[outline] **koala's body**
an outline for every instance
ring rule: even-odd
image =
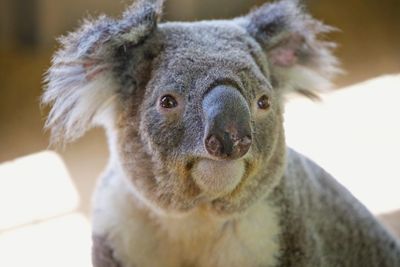
[[[400,266],[400,245],[361,203],[318,166],[298,153],[286,147],[283,126],[283,99],[286,92],[296,91],[307,96],[315,96],[314,89],[325,86],[337,70],[335,58],[331,54],[331,44],[318,39],[318,35],[331,30],[304,13],[296,2],[286,1],[265,5],[245,16],[231,20],[207,21],[188,23],[159,23],[161,2],[141,0],[133,4],[118,21],[104,17],[84,23],[84,27],[62,39],[63,47],[55,56],[47,77],[49,85],[42,100],[53,105],[47,124],[56,139],[71,140],[80,136],[93,124],[103,125],[107,132],[110,150],[110,161],[95,193],[93,216],[93,266],[150,267],[320,266]]]

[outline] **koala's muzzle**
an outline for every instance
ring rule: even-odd
[[[203,99],[202,106],[205,118],[205,123],[204,144],[207,151],[211,156],[228,160],[237,159],[245,155],[248,151],[252,142],[250,120],[250,110],[246,101],[240,92],[234,87],[225,85],[221,85],[214,88],[207,93]]]

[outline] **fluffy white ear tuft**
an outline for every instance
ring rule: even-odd
[[[62,140],[68,141],[72,141],[85,133],[93,124],[94,119],[97,114],[114,105],[117,86],[111,72],[104,70],[104,74],[100,74],[94,79],[88,81],[86,77],[82,77],[81,83],[75,85],[71,84],[63,90],[49,90],[57,87],[49,87],[41,100],[45,103],[53,103],[53,106],[48,116],[45,127],[51,128],[52,138],[52,143]],[[79,75],[85,75],[83,73]]]
[[[135,47],[150,35],[156,26],[161,12],[162,0],[153,1],[139,0],[129,7],[120,20],[116,20],[103,16],[95,20],[88,20],[77,30],[60,39],[61,43],[61,48],[54,56],[51,67],[47,73],[45,79],[47,86],[41,102],[52,106],[45,127],[52,130],[52,142],[65,141],[71,141],[79,137],[94,124],[96,115],[113,106],[115,102],[120,85],[115,76],[115,70],[123,63],[124,57],[120,56],[121,52],[130,47]]]
[[[270,4],[265,4],[244,17],[237,20],[248,32],[251,36],[257,40],[264,50],[271,66],[272,72],[279,88],[284,88],[284,91],[295,91],[312,98],[317,97],[318,90],[325,89],[331,85],[330,81],[336,74],[340,73],[337,60],[332,53],[332,49],[336,46],[332,43],[324,41],[319,38],[322,34],[330,32],[334,29],[314,19],[304,12],[303,8],[299,6],[298,1],[292,0],[285,0]]]

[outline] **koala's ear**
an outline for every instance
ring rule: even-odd
[[[296,0],[286,0],[269,4],[265,4],[244,17],[237,19],[241,26],[245,27],[247,31],[261,46],[265,52],[278,86],[285,90],[298,92],[312,98],[317,97],[316,91],[329,87],[331,78],[339,72],[337,59],[333,56],[332,50],[336,45],[318,39],[319,35],[332,31],[334,28],[329,27],[314,19],[304,12],[302,8]]]
[[[80,29],[60,39],[61,47],[52,59],[52,65],[46,74],[45,81],[47,85],[41,103],[52,106],[46,122],[46,128],[51,129],[52,142],[63,141],[71,141],[79,137],[93,125],[95,117],[101,112],[112,106],[119,86],[114,73],[121,60],[120,51],[129,47],[134,47],[147,38],[156,27],[162,8],[162,1],[153,1],[139,0],[129,7],[120,19],[116,20],[103,16],[95,20],[86,20]]]

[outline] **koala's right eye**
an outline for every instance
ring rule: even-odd
[[[169,95],[165,95],[160,98],[160,102],[159,103],[161,107],[166,109],[170,109],[174,108],[178,106],[178,102],[177,101],[173,96]]]

